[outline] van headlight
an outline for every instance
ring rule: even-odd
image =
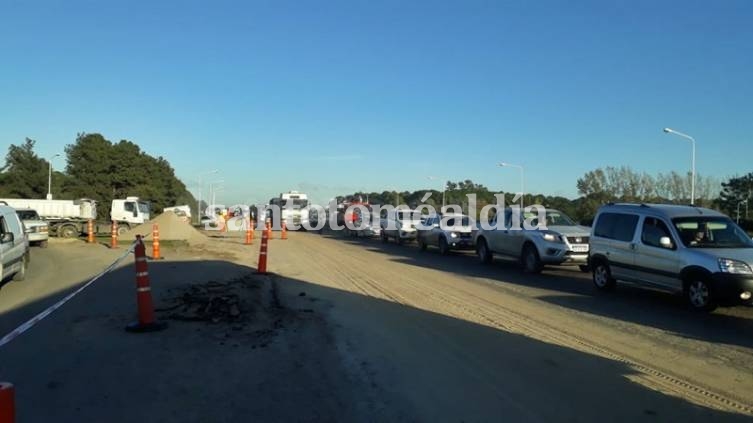
[[[542,236],[545,241],[552,242],[562,242],[560,235],[554,232],[552,232],[542,231]]]
[[[748,264],[744,262],[725,258],[720,258],[718,261],[721,272],[725,273],[736,274],[753,274],[753,272]]]

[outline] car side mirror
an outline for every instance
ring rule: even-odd
[[[672,243],[670,238],[666,236],[662,236],[664,237],[660,237],[659,242],[660,246],[664,248],[671,249],[672,247]]]
[[[10,243],[14,241],[14,234],[11,232],[5,232],[7,233],[3,233],[1,238],[0,239],[0,243]]]

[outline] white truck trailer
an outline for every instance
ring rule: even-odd
[[[111,206],[110,221],[97,221],[97,205],[95,200],[88,199],[70,200],[22,199],[0,199],[0,203],[4,203],[14,208],[23,209],[32,209],[36,210],[40,218],[48,222],[50,235],[67,238],[77,237],[83,234],[88,234],[88,220],[94,220],[94,234],[107,234],[111,233],[112,220],[117,222],[119,235],[133,227],[149,221],[150,217],[150,207],[148,202],[141,200],[137,197],[128,197],[124,199],[113,199]]]

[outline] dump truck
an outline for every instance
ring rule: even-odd
[[[32,209],[36,210],[40,218],[48,222],[50,235],[65,238],[72,238],[88,234],[88,222],[92,220],[95,234],[110,234],[113,221],[117,222],[119,236],[133,227],[148,222],[150,218],[150,206],[148,202],[141,200],[137,197],[128,197],[124,199],[114,199],[111,204],[110,221],[97,221],[97,204],[95,200],[83,198],[76,200],[17,199],[12,198],[0,199],[0,202],[17,209]]]

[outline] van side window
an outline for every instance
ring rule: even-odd
[[[596,236],[620,241],[629,242],[633,240],[639,217],[636,215],[620,213],[603,213],[599,216],[594,229],[594,235]]]
[[[641,240],[643,244],[655,247],[661,247],[659,240],[662,237],[671,237],[668,227],[663,221],[652,217],[645,217],[641,234]]]

